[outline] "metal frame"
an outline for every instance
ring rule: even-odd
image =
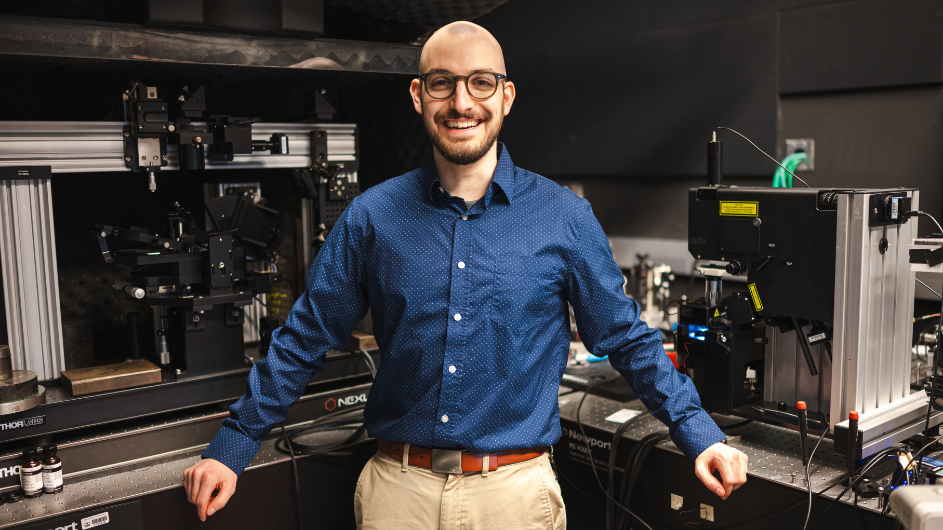
[[[58,378],[61,370],[65,369],[62,334],[51,188],[48,178],[29,178],[34,170],[24,169],[18,172],[29,180],[0,180],[0,256],[2,267],[7,329],[14,369],[35,371],[40,381]]]
[[[130,171],[125,162],[123,129],[128,122],[52,122],[30,121],[0,121],[0,166],[51,166],[53,173],[72,173]],[[268,141],[274,132],[288,135],[290,153],[286,155],[259,152],[247,155],[235,155],[233,162],[206,162],[206,169],[283,168],[303,168],[311,166],[309,132],[314,131],[327,131],[328,163],[339,164],[357,161],[356,124],[254,123],[252,129],[252,140]],[[160,171],[179,170],[177,146],[168,145],[168,164]],[[353,183],[357,181],[357,175],[355,171],[346,173]],[[206,127],[206,123],[194,122],[194,127]]]
[[[45,18],[2,16],[0,20],[0,55],[15,56],[32,56],[67,59],[89,59],[231,66],[241,66],[383,73],[418,74],[421,47],[411,45],[318,39],[265,37],[214,32],[83,22]]]
[[[850,410],[866,413],[910,395],[910,349],[913,321],[914,273],[910,270],[908,244],[917,234],[917,222],[911,222],[886,227],[886,237],[890,245],[885,255],[878,252],[878,245],[885,232],[885,227],[869,227],[867,212],[871,193],[841,193],[838,198],[838,228],[836,248],[835,320],[833,324],[833,353],[832,388],[841,392],[831,400],[831,420],[833,425],[847,418]],[[912,198],[912,209],[919,209],[917,190],[901,190]]]

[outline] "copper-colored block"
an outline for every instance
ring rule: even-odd
[[[375,336],[356,330],[352,332],[351,337],[347,344],[346,348],[349,350],[370,350],[377,349],[378,347]]]
[[[160,383],[162,380],[160,368],[146,360],[135,360],[135,361],[85,368],[61,371],[61,385],[69,391],[72,396],[77,396],[106,391],[122,389],[150,384]]]

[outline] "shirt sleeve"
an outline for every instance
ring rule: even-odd
[[[355,199],[347,208],[333,228],[315,259],[307,277],[306,290],[294,305],[284,326],[274,331],[267,357],[254,365],[249,374],[245,395],[229,408],[231,413],[201,457],[217,459],[240,476],[260,447],[262,440],[274,426],[285,419],[292,404],[302,395],[314,373],[321,369],[327,350],[341,348],[347,344],[351,331],[367,311],[365,276],[360,242],[364,224],[358,211],[359,202]]]
[[[701,407],[699,396],[690,378],[678,372],[666,354],[661,339],[661,332],[650,328],[639,318],[640,310],[636,301],[626,296],[623,288],[624,278],[614,259],[606,237],[588,202],[583,201],[583,209],[573,225],[571,236],[575,243],[570,254],[567,287],[581,338],[589,350],[599,356],[608,356],[613,367],[620,372],[651,413],[668,426],[670,435],[676,446],[692,461],[713,443],[725,441],[725,436],[710,416]]]

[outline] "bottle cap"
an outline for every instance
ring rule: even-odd
[[[797,409],[801,410],[805,410],[807,407],[806,408],[806,404],[804,401],[800,401],[798,402],[797,403]]]
[[[858,420],[859,418],[859,413],[856,411],[850,411],[849,415],[849,419],[854,420]]]
[[[35,448],[27,448],[29,449],[24,449],[23,454],[24,458],[31,460],[36,456],[37,452]]]
[[[50,454],[55,455],[57,452],[57,446],[52,444],[48,444],[50,445],[45,445],[43,446],[43,450],[44,454]]]

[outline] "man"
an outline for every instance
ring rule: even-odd
[[[358,528],[565,528],[565,510],[545,448],[560,439],[557,391],[568,356],[567,301],[573,306],[582,338],[592,352],[609,358],[656,417],[667,424],[677,447],[695,462],[696,474],[711,490],[725,499],[746,480],[747,456],[725,445],[725,437],[701,406],[691,380],[675,371],[662,347],[660,333],[638,320],[639,306],[623,294],[623,279],[589,203],[551,181],[513,166],[507,149],[495,140],[515,98],[515,85],[507,79],[501,48],[491,34],[475,24],[457,21],[435,32],[422,51],[419,77],[410,83],[411,96],[434,145],[432,164],[373,187],[353,201],[329,235],[308,276],[306,294],[296,302],[285,326],[274,333],[269,355],[251,370],[247,391],[197,464],[184,473],[187,494],[203,520],[224,506],[234,492],[237,479],[272,426],[282,420],[322,362],[326,349],[343,347],[356,323],[371,309],[375,335],[384,355],[364,413],[369,434],[380,441],[380,449],[363,470],[354,499]],[[723,484],[710,474],[719,470]]]

